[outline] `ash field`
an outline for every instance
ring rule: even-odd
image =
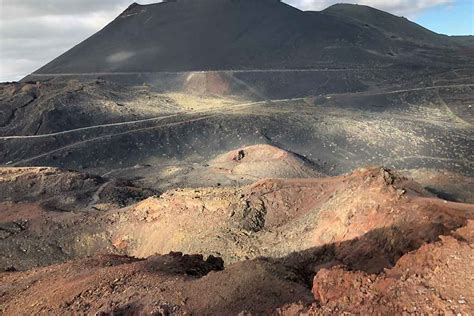
[[[318,12],[304,12],[274,0],[179,0],[147,5],[134,4],[99,32],[19,82],[0,83],[0,272],[0,314],[60,314],[64,313],[116,315],[249,314],[306,315],[351,314],[470,314],[474,312],[474,245],[474,47],[469,38],[443,36],[407,20],[366,6],[339,4]]]

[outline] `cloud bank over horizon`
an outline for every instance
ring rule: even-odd
[[[101,29],[127,7],[134,0],[0,0],[0,82],[11,80],[18,80],[50,61]],[[368,5],[398,15],[406,16],[412,18],[426,10],[435,7],[452,5],[456,0],[348,0],[347,3],[354,3]],[[302,10],[321,10],[333,4],[341,2],[332,0],[289,0],[283,1]],[[143,5],[158,1],[137,1]]]

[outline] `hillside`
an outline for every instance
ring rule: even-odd
[[[444,202],[428,195],[414,182],[386,169],[372,167],[334,178],[262,180],[247,186],[232,188],[208,188],[172,190],[124,208],[104,210],[96,208],[81,212],[47,210],[34,198],[27,203],[0,202],[1,243],[0,267],[7,272],[0,272],[0,311],[7,314],[48,312],[54,314],[69,312],[85,314],[96,312],[128,314],[165,311],[170,314],[197,313],[223,314],[256,313],[295,315],[307,310],[316,315],[337,311],[356,312],[381,311],[395,314],[406,308],[441,313],[453,309],[469,314],[472,310],[472,281],[462,273],[472,271],[469,261],[472,256],[472,222],[474,211],[472,205]],[[23,174],[33,170],[0,170],[0,175]],[[30,179],[40,179],[48,170],[37,170]],[[68,178],[69,173],[55,170],[56,175]],[[371,304],[348,304],[347,299]],[[26,181],[16,187],[29,186]]]
[[[102,30],[34,73],[39,74],[111,73],[134,72],[177,72],[181,71],[316,68],[327,67],[334,68],[348,66],[356,67],[406,63],[406,56],[411,50],[446,44],[443,38],[413,23],[374,9],[350,5],[332,7],[322,12],[303,12],[279,1],[265,0],[242,0],[238,1],[224,0],[180,0],[148,5],[134,4]],[[421,52],[415,55],[422,61],[428,62]],[[389,30],[397,30],[396,37]]]
[[[133,4],[102,30],[18,83],[0,83],[0,315],[36,314],[159,315],[419,315],[474,315],[474,234],[474,61],[469,37],[449,37],[431,32],[408,20],[367,6],[338,4],[320,12],[300,11],[277,0],[172,0],[150,5]]]
[[[362,5],[342,4],[335,4],[321,12],[333,16],[337,16],[342,19],[349,20],[362,26],[368,29],[374,29],[379,31],[386,36],[394,40],[405,41],[412,41],[434,46],[439,45],[448,45],[452,43],[447,36],[441,35],[433,32],[403,17],[399,17],[371,7]]]

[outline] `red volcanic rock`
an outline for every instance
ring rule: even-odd
[[[318,167],[305,158],[295,154],[270,145],[262,144],[237,149],[221,155],[211,161],[210,164],[213,170],[231,175],[247,177],[259,179],[264,178],[303,178],[318,177],[323,176],[317,170]]]

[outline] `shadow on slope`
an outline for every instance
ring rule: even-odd
[[[417,249],[424,244],[436,241],[441,234],[448,234],[454,229],[467,223],[463,222],[449,227],[435,224],[385,227],[373,230],[358,238],[340,243],[333,243],[295,253],[281,259],[261,258],[231,264],[224,271],[216,258],[208,258],[205,263],[200,256],[182,256],[178,254],[156,256],[141,260],[115,256],[98,256],[25,272],[0,273],[3,294],[0,300],[3,313],[37,313],[46,309],[52,313],[70,312],[79,313],[111,313],[119,311],[130,313],[161,313],[180,314],[184,313],[233,314],[244,312],[268,314],[288,304],[296,303],[306,306],[313,304],[313,309],[319,310],[311,291],[313,277],[319,270],[342,264],[352,270],[380,273],[383,269],[393,267],[396,262],[407,253]],[[331,296],[324,296],[324,305],[331,301]],[[346,295],[356,295],[348,289],[343,289],[348,291]]]

